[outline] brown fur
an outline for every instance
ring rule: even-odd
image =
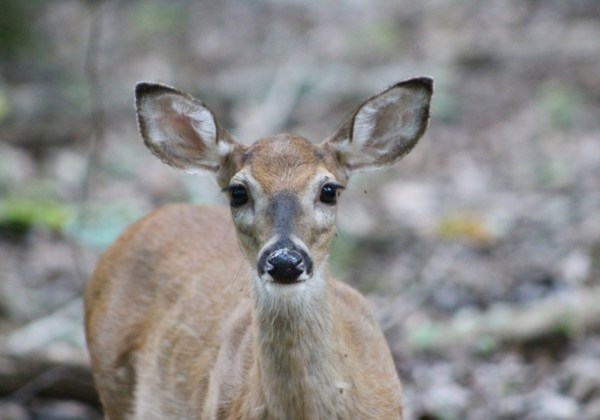
[[[269,389],[247,389],[247,385],[259,382],[254,336],[250,298],[250,282],[245,261],[238,249],[228,213],[225,209],[182,205],[173,205],[157,211],[136,224],[102,258],[86,293],[86,325],[95,373],[102,372],[96,379],[108,419],[117,420],[134,411],[134,396],[150,398],[151,403],[164,399],[160,413],[149,413],[134,418],[174,418],[175,414],[188,418],[199,418],[205,404],[210,366],[213,372],[226,372],[227,381],[219,385],[223,392],[219,397],[218,418],[254,418],[253,411],[258,407],[265,409],[264,395]],[[343,408],[340,418],[398,418],[400,411],[400,388],[389,351],[364,299],[349,287],[331,280],[336,324],[331,335],[302,343],[308,351],[316,351],[325,345],[335,344],[337,381],[347,383],[347,389],[338,390],[336,383],[319,384],[315,392],[337,397],[337,409]],[[289,343],[277,368],[292,370],[285,375],[291,392],[298,398],[305,392],[295,380],[302,378],[302,357],[294,358],[292,350],[297,343]],[[266,411],[255,418],[319,418],[306,407],[298,406],[296,412],[283,417],[269,417]],[[156,262],[151,266],[137,259],[124,265],[121,258],[129,256],[133,248],[137,254]],[[311,338],[308,324],[299,324],[293,334],[297,337]],[[220,237],[217,244],[203,244],[199,237]],[[164,275],[174,267],[183,268],[177,277]],[[100,334],[105,341],[95,342],[93,337]],[[105,294],[109,289],[113,293],[109,300]],[[121,333],[112,336],[118,325]],[[291,320],[281,319],[284,324]]]
[[[96,380],[108,418],[113,420],[127,418],[126,414],[135,412],[138,419],[163,418],[286,418],[291,419],[348,418],[399,418],[401,407],[400,387],[389,351],[364,299],[349,287],[330,279],[332,327],[326,336],[315,335],[308,323],[290,324],[285,318],[267,320],[279,334],[270,339],[277,340],[288,333],[304,343],[290,341],[281,349],[278,369],[289,369],[285,376],[291,396],[297,399],[293,405],[295,410],[278,417],[269,413],[265,400],[270,384],[261,384],[258,366],[260,362],[252,319],[248,270],[236,243],[235,235],[226,209],[172,204],[136,223],[102,258],[86,292],[86,326],[94,371],[103,373]],[[335,377],[324,383],[310,383],[312,372],[301,351],[312,352],[316,355],[333,353]],[[226,378],[218,385],[216,406],[205,406],[211,370]],[[328,416],[317,416],[317,402],[302,394],[312,389],[313,398],[328,397]],[[156,413],[143,403],[147,397],[151,405],[161,400]],[[215,243],[204,243],[198,239],[205,237],[221,238]],[[166,275],[174,266],[181,269],[178,276]],[[257,408],[263,408],[258,416],[253,415]],[[293,331],[279,331],[294,327]]]
[[[353,165],[376,168],[390,164],[412,147],[425,127],[432,87],[430,79],[415,79],[397,85],[363,104],[329,141],[316,145],[301,137],[285,134],[263,139],[248,147],[235,142],[212,118],[212,113],[189,95],[161,85],[140,84],[136,91],[141,134],[149,148],[160,158],[175,167],[212,170],[223,189],[232,183],[245,185],[250,200],[230,211],[219,207],[171,205],[154,212],[129,228],[101,258],[86,290],[85,303],[86,334],[96,384],[108,419],[363,419],[402,419],[401,388],[391,354],[364,298],[354,290],[328,276],[327,253],[335,228],[335,206],[319,201],[324,182],[345,185]],[[267,274],[257,274],[257,257],[283,232],[309,255],[315,271],[305,271],[298,284],[277,285]],[[372,132],[381,138],[374,147],[363,137],[354,141],[351,132],[356,117],[362,132]],[[163,136],[172,131],[179,134],[173,138]]]

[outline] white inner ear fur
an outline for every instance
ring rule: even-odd
[[[208,109],[179,95],[168,93],[152,99],[147,99],[142,102],[141,112],[148,125],[148,130],[149,140],[156,143],[172,142],[176,139],[184,137],[180,130],[181,128],[182,118],[187,118],[192,128],[202,139],[206,144],[215,144],[217,136],[217,130],[216,123],[212,114]]]
[[[176,97],[172,104],[172,110],[180,115],[187,116],[191,121],[191,125],[204,141],[209,144],[214,144],[217,140],[217,126],[213,115],[208,109],[185,99]]]
[[[427,100],[427,93],[404,89],[399,87],[391,90],[371,100],[358,111],[354,119],[352,143],[357,147],[365,145],[370,140],[376,141],[381,138],[392,138],[400,136],[407,139],[411,139],[417,135],[422,125],[419,112]]]

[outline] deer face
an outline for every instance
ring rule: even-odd
[[[427,124],[432,87],[431,79],[419,78],[402,82],[367,100],[350,116],[330,138],[319,144],[314,144],[299,136],[284,134],[262,139],[249,146],[238,143],[221,127],[210,110],[190,95],[162,85],[142,83],[136,87],[136,101],[140,130],[146,144],[157,156],[170,165],[190,171],[202,170],[213,172],[230,201],[232,217],[243,250],[250,264],[256,268],[256,276],[264,285],[275,287],[303,284],[315,277],[322,279],[328,250],[335,227],[337,200],[349,177],[355,171],[384,168],[393,164],[410,151],[424,132]]]
[[[290,135],[278,135],[257,142],[242,152],[241,165],[224,188],[230,199],[232,216],[243,249],[249,260],[255,263],[258,276],[264,281],[282,284],[292,284],[310,279],[316,268],[322,267],[334,231],[337,199],[347,180],[345,170],[339,166],[331,149],[322,145],[316,145],[301,137]]]

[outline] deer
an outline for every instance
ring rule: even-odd
[[[434,80],[428,77],[416,77],[395,84],[361,103],[327,139],[317,144],[295,134],[280,134],[262,138],[251,144],[241,143],[226,131],[210,109],[192,95],[160,83],[140,82],[135,86],[135,102],[139,131],[145,144],[155,156],[176,169],[212,174],[229,202],[229,206],[169,204],[136,221],[100,257],[85,291],[85,333],[95,382],[106,419],[403,419],[401,384],[392,354],[367,299],[353,288],[332,278],[328,264],[329,248],[335,233],[338,201],[351,175],[361,171],[385,169],[395,164],[412,149],[427,129]]]

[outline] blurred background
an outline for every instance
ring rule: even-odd
[[[99,409],[91,382],[83,336],[81,295],[97,257],[129,223],[168,202],[225,203],[212,178],[181,174],[159,162],[144,148],[136,128],[132,88],[138,80],[161,81],[192,93],[210,106],[228,129],[244,142],[285,130],[319,141],[326,137],[361,100],[397,81],[417,75],[430,75],[436,80],[430,128],[415,150],[392,170],[355,177],[341,199],[337,235],[330,260],[335,274],[367,295],[389,341],[404,385],[407,419],[600,419],[600,6],[598,0],[346,0],[335,2],[308,0],[139,1],[3,0],[0,18],[0,419],[99,419]]]

